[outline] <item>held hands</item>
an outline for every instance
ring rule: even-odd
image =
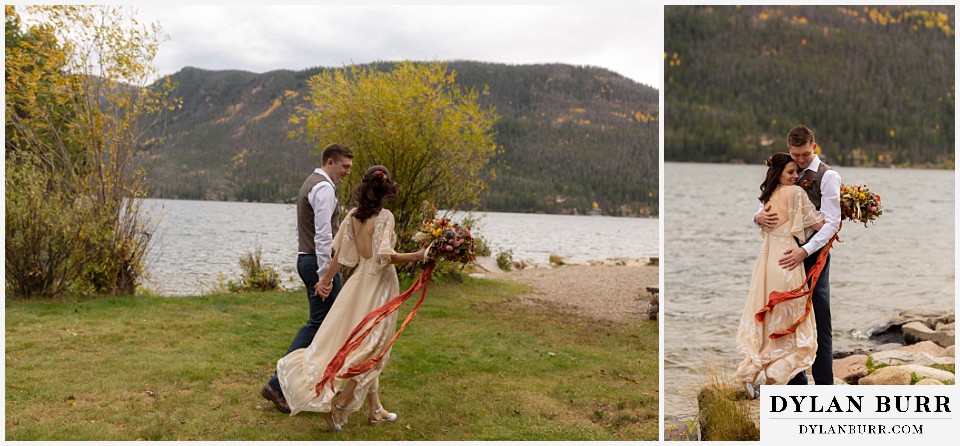
[[[316,284],[314,289],[315,295],[320,296],[322,302],[328,297],[332,290],[333,285],[332,283],[332,279],[327,279],[325,276],[321,281]]]
[[[772,228],[777,224],[778,219],[776,213],[769,212],[771,208],[769,202],[759,213],[755,215],[754,219],[756,223],[762,226]]]
[[[779,266],[784,269],[791,270],[801,263],[807,257],[807,252],[801,247],[795,247],[784,251],[784,256],[779,259]]]

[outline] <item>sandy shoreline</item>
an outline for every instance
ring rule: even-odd
[[[638,320],[647,320],[647,308],[652,297],[645,287],[659,287],[659,266],[599,266],[567,265],[548,269],[531,268],[505,273],[496,277],[514,281],[532,286],[536,289],[521,296],[521,298],[554,304],[571,312],[588,315],[594,318],[619,323],[625,323]]]

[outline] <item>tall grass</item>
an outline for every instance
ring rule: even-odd
[[[700,426],[700,435],[702,440],[719,441],[758,441],[760,437],[759,429],[751,417],[745,391],[739,384],[725,374],[718,366],[714,366],[700,390],[697,397],[699,409],[697,419]]]
[[[517,296],[528,288],[518,284],[469,279],[465,282],[432,286],[419,314],[397,342],[380,382],[384,407],[399,414],[398,422],[376,429],[365,425],[365,412],[356,413],[341,433],[328,432],[320,414],[302,413],[290,418],[257,394],[307,315],[304,292],[252,293],[181,298],[131,297],[49,301],[6,300],[6,440],[631,440],[656,440],[658,436],[657,323],[648,321],[617,325],[582,318],[546,307],[520,303]]]

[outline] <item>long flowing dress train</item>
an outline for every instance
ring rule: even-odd
[[[278,361],[277,371],[282,390],[293,415],[301,411],[331,412],[336,391],[325,385],[320,395],[316,396],[316,386],[330,361],[344,344],[352,330],[369,313],[400,293],[398,277],[394,265],[389,262],[396,246],[395,222],[393,214],[385,209],[375,216],[376,223],[371,236],[361,231],[362,225],[353,217],[356,208],[348,213],[335,237],[333,247],[341,265],[356,267],[352,275],[344,285],[333,306],[309,347],[293,351]],[[337,375],[383,352],[396,328],[397,313],[393,313],[375,326],[361,345],[347,357]],[[358,381],[353,397],[344,410],[344,423],[348,415],[360,409],[367,394],[378,391],[380,375],[390,355],[388,350],[380,362],[371,370],[350,379]],[[334,389],[342,389],[347,380],[334,379]],[[369,257],[361,256],[358,245],[370,251]]]
[[[792,290],[799,287],[805,282],[806,274],[802,263],[790,271],[780,268],[778,261],[784,251],[799,246],[795,238],[803,244],[812,231],[809,227],[823,220],[823,216],[815,207],[800,186],[779,186],[769,200],[771,211],[777,213],[783,224],[774,229],[762,228],[761,232],[763,240],[754,268],[747,297],[736,338],[738,352],[746,357],[737,365],[736,378],[739,382],[755,382],[761,371],[765,372],[766,384],[786,384],[793,376],[809,367],[814,361],[817,348],[815,318],[810,315],[799,325],[794,333],[771,340],[770,335],[789,327],[803,315],[806,307],[806,298],[795,299],[778,304],[766,315],[764,324],[756,320],[755,314],[766,305],[770,292]]]

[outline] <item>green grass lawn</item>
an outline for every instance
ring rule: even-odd
[[[468,279],[466,283],[433,284],[419,313],[396,343],[381,379],[381,397],[387,410],[399,413],[399,421],[376,429],[366,424],[366,408],[352,416],[342,432],[329,432],[320,413],[301,413],[293,417],[280,413],[258,393],[306,317],[306,299],[302,291],[193,297],[132,297],[50,301],[6,300],[6,440],[632,440],[658,439],[658,337],[656,321],[617,324],[581,319],[540,304],[523,303],[517,298],[527,287],[507,282]],[[401,308],[401,321],[415,298]]]

